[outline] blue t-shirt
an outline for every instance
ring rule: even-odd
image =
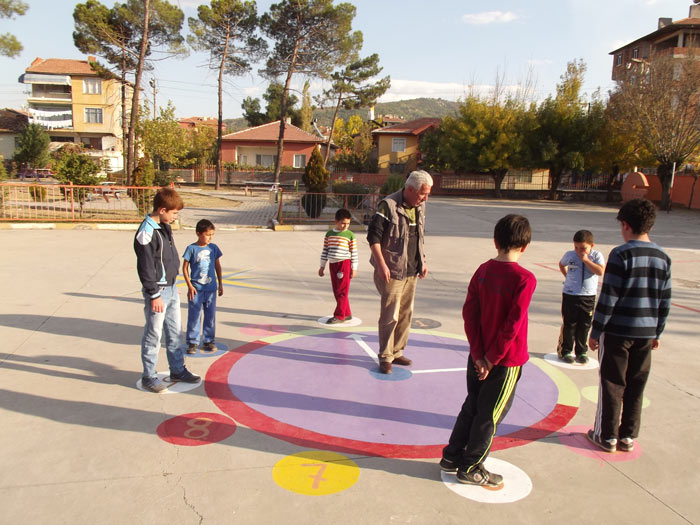
[[[215,260],[222,256],[222,252],[216,244],[211,243],[205,246],[200,246],[194,243],[187,247],[183,255],[183,259],[189,262],[190,281],[197,290],[208,291],[218,289],[218,285],[215,268]]]
[[[567,267],[567,273],[563,288],[565,294],[581,296],[593,296],[597,294],[598,280],[598,276],[589,269],[577,255],[575,251],[571,250],[566,252],[562,258],[560,264]],[[600,251],[592,249],[588,256],[591,261],[600,265],[604,265],[604,257]]]

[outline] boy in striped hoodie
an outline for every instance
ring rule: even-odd
[[[358,255],[355,235],[348,229],[351,221],[351,214],[347,209],[341,208],[335,213],[335,226],[326,233],[318,272],[318,276],[324,276],[325,267],[328,260],[332,286],[337,305],[333,315],[326,324],[335,324],[350,320],[352,316],[348,297],[350,280],[355,277],[358,265]]]
[[[611,250],[604,275],[602,288],[595,312],[589,342],[592,351],[599,350],[600,374],[600,388],[594,428],[587,432],[586,437],[595,445],[607,452],[632,451],[639,432],[644,388],[650,372],[651,352],[659,347],[659,338],[664,329],[670,306],[671,294],[671,260],[661,248],[650,240],[649,233],[656,219],[656,205],[645,199],[634,199],[625,203],[620,209],[617,216],[625,243]]]

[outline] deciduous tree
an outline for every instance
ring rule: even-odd
[[[155,119],[144,119],[140,122],[139,131],[144,151],[153,162],[156,170],[161,171],[164,163],[174,164],[187,155],[188,149],[188,138],[185,130],[180,127],[178,121],[175,117],[175,108],[170,100],[166,108],[161,107],[159,116]],[[150,113],[146,109],[140,113],[145,116]]]
[[[0,34],[0,56],[5,56],[13,58],[19,55],[23,47],[17,38],[13,35],[9,33]],[[24,15],[28,8],[27,4],[19,0],[0,0],[0,19],[4,18],[13,19],[15,15]]]

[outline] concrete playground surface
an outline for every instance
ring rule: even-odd
[[[225,294],[217,300],[217,352],[187,357],[187,367],[205,378],[197,387],[158,395],[138,390],[143,309],[132,244],[133,232],[93,230],[0,230],[3,252],[0,269],[5,277],[0,314],[0,523],[358,523],[575,523],[700,524],[700,462],[696,447],[700,426],[700,369],[698,347],[700,312],[700,215],[682,210],[659,214],[652,236],[673,258],[673,306],[645,394],[642,430],[633,453],[599,453],[581,436],[593,423],[598,378],[595,358],[589,367],[562,366],[552,359],[560,327],[561,276],[556,266],[577,228],[591,229],[604,256],[621,241],[615,206],[435,198],[428,203],[426,246],[430,273],[417,287],[414,328],[405,354],[415,362],[408,370],[397,366],[390,380],[375,373],[377,304],[364,234],[360,232],[360,269],[350,291],[354,322],[336,329],[321,325],[318,319],[332,314],[334,303],[328,277],[317,276],[323,234],[319,231],[218,230],[213,240],[223,251]],[[494,255],[492,229],[498,218],[513,211],[530,217],[534,238],[520,262],[539,279],[530,311],[529,340],[531,359],[518,386],[516,403],[499,430],[488,465],[506,478],[500,491],[455,484],[453,475],[441,475],[437,462],[465,394],[466,343],[460,314],[468,282],[478,265]],[[196,238],[192,229],[174,233],[180,253]],[[165,350],[160,351],[158,371],[168,374]]]

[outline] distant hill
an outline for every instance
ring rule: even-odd
[[[437,98],[416,98],[418,99],[405,100],[393,102],[379,103],[375,105],[375,115],[391,115],[403,118],[408,121],[424,117],[433,117],[438,118],[457,113],[458,103]],[[333,109],[314,109],[313,116],[322,126],[330,126],[333,113]],[[223,119],[230,132],[238,131],[248,128],[247,123],[244,118]],[[359,115],[366,121],[368,114],[368,107],[349,111],[341,108],[338,115],[345,120],[353,114]]]

